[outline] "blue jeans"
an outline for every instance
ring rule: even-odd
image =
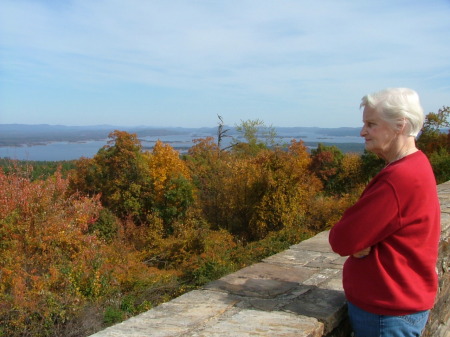
[[[403,316],[392,316],[372,314],[357,307],[349,302],[348,305],[348,311],[351,325],[353,329],[355,337],[420,337],[428,319],[429,310]]]

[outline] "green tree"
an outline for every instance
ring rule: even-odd
[[[107,145],[101,148],[95,156],[91,159],[82,159],[78,162],[76,172],[70,177],[71,189],[83,192],[89,195],[100,194],[102,203],[106,207],[113,211],[115,215],[123,219],[130,216],[136,220],[141,221],[145,219],[146,211],[151,208],[152,202],[149,191],[151,187],[149,177],[149,168],[147,158],[143,154],[141,144],[136,135],[117,130],[109,134],[110,139]]]
[[[361,166],[362,164],[361,173],[361,180],[363,183],[367,183],[387,164],[384,160],[373,153],[366,150],[364,152],[361,156]]]
[[[255,155],[261,150],[266,149],[272,147],[276,144],[275,140],[276,136],[276,130],[271,126],[266,126],[262,120],[257,119],[253,120],[241,121],[241,125],[236,125],[236,130],[246,142],[240,142],[238,139],[234,138],[232,143],[233,151],[240,154],[245,155]]]
[[[437,151],[431,153],[430,158],[429,158],[436,178],[437,184],[441,184],[450,180],[450,152],[443,148],[442,148]]]

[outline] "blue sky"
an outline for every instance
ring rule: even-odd
[[[259,119],[268,125],[336,127],[361,125],[360,98],[366,94],[387,87],[409,87],[418,91],[426,114],[450,103],[450,0],[285,0],[34,0],[0,0],[0,123],[87,125],[99,124],[197,127],[217,125],[219,113],[228,125],[239,124],[242,120]]]

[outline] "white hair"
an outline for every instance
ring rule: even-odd
[[[375,93],[369,94],[363,97],[361,102],[360,107],[368,106],[374,109],[380,113],[382,118],[391,124],[394,129],[402,129],[406,135],[416,137],[419,133],[423,126],[425,116],[417,92],[411,89],[405,88],[388,88]]]

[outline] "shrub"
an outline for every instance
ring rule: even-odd
[[[450,180],[450,152],[442,148],[437,151],[432,153],[429,158],[436,178],[437,184],[440,184]]]
[[[119,224],[118,220],[112,212],[106,208],[102,208],[100,212],[96,221],[89,225],[88,231],[93,234],[109,243],[117,237],[119,229]]]
[[[110,244],[89,233],[89,228],[100,223],[106,225],[98,232],[107,237],[111,232],[111,217],[107,211],[103,211],[103,222],[97,222],[102,211],[98,197],[85,197],[67,194],[68,181],[58,173],[46,180],[31,181],[23,176],[14,174],[6,175],[0,169],[0,189],[2,193],[0,200],[0,266],[1,273],[0,284],[0,324],[3,334],[9,336],[40,336],[65,335],[66,326],[74,326],[73,321],[79,319],[88,306],[103,302],[124,292],[139,292],[143,288],[165,288],[156,291],[155,302],[167,297],[167,293],[176,293],[176,273],[172,271],[161,271],[155,268],[150,268],[141,261],[141,255],[122,242],[114,239]],[[110,318],[117,317],[111,311]]]

